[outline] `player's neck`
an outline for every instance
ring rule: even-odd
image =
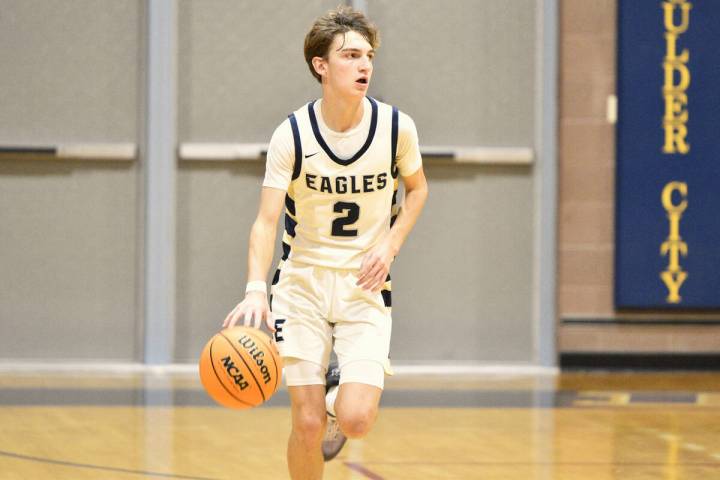
[[[351,98],[336,96],[330,90],[324,91],[320,108],[323,120],[326,126],[332,130],[338,132],[344,132],[353,128],[359,124],[363,118],[364,108],[363,101],[365,97],[355,97]]]

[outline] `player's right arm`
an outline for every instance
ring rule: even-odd
[[[265,281],[272,260],[278,221],[279,217],[283,210],[286,192],[275,188],[263,187],[261,195],[259,211],[250,233],[248,257],[248,282],[255,281]],[[275,330],[272,320],[267,294],[259,291],[248,291],[244,299],[227,315],[222,327],[231,328],[242,318],[245,325],[259,328],[263,319],[271,331]]]
[[[294,144],[290,123],[286,120],[275,130],[268,149],[265,178],[263,183],[258,214],[250,233],[248,260],[248,282],[265,282],[272,261],[278,221],[285,205],[285,198],[292,175],[294,163]],[[263,319],[271,331],[275,330],[266,291],[247,291],[245,298],[227,315],[222,327],[232,327],[242,319],[245,325],[259,328]]]

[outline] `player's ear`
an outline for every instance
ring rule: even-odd
[[[322,76],[326,74],[327,72],[327,62],[324,58],[320,57],[313,57],[312,62],[313,67],[318,74],[318,75]]]

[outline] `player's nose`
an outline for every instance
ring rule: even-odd
[[[359,66],[360,71],[364,73],[367,73],[372,70],[372,63],[369,58],[368,56],[363,56]]]

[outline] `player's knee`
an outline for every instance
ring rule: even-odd
[[[293,432],[302,443],[308,445],[312,445],[320,443],[324,434],[326,422],[326,414],[324,410],[320,411],[316,409],[304,409],[299,412],[293,422]]]
[[[360,438],[366,436],[373,426],[377,413],[377,408],[373,407],[365,407],[363,408],[356,408],[349,412],[345,412],[341,415],[338,411],[338,422],[343,433],[349,438]]]

